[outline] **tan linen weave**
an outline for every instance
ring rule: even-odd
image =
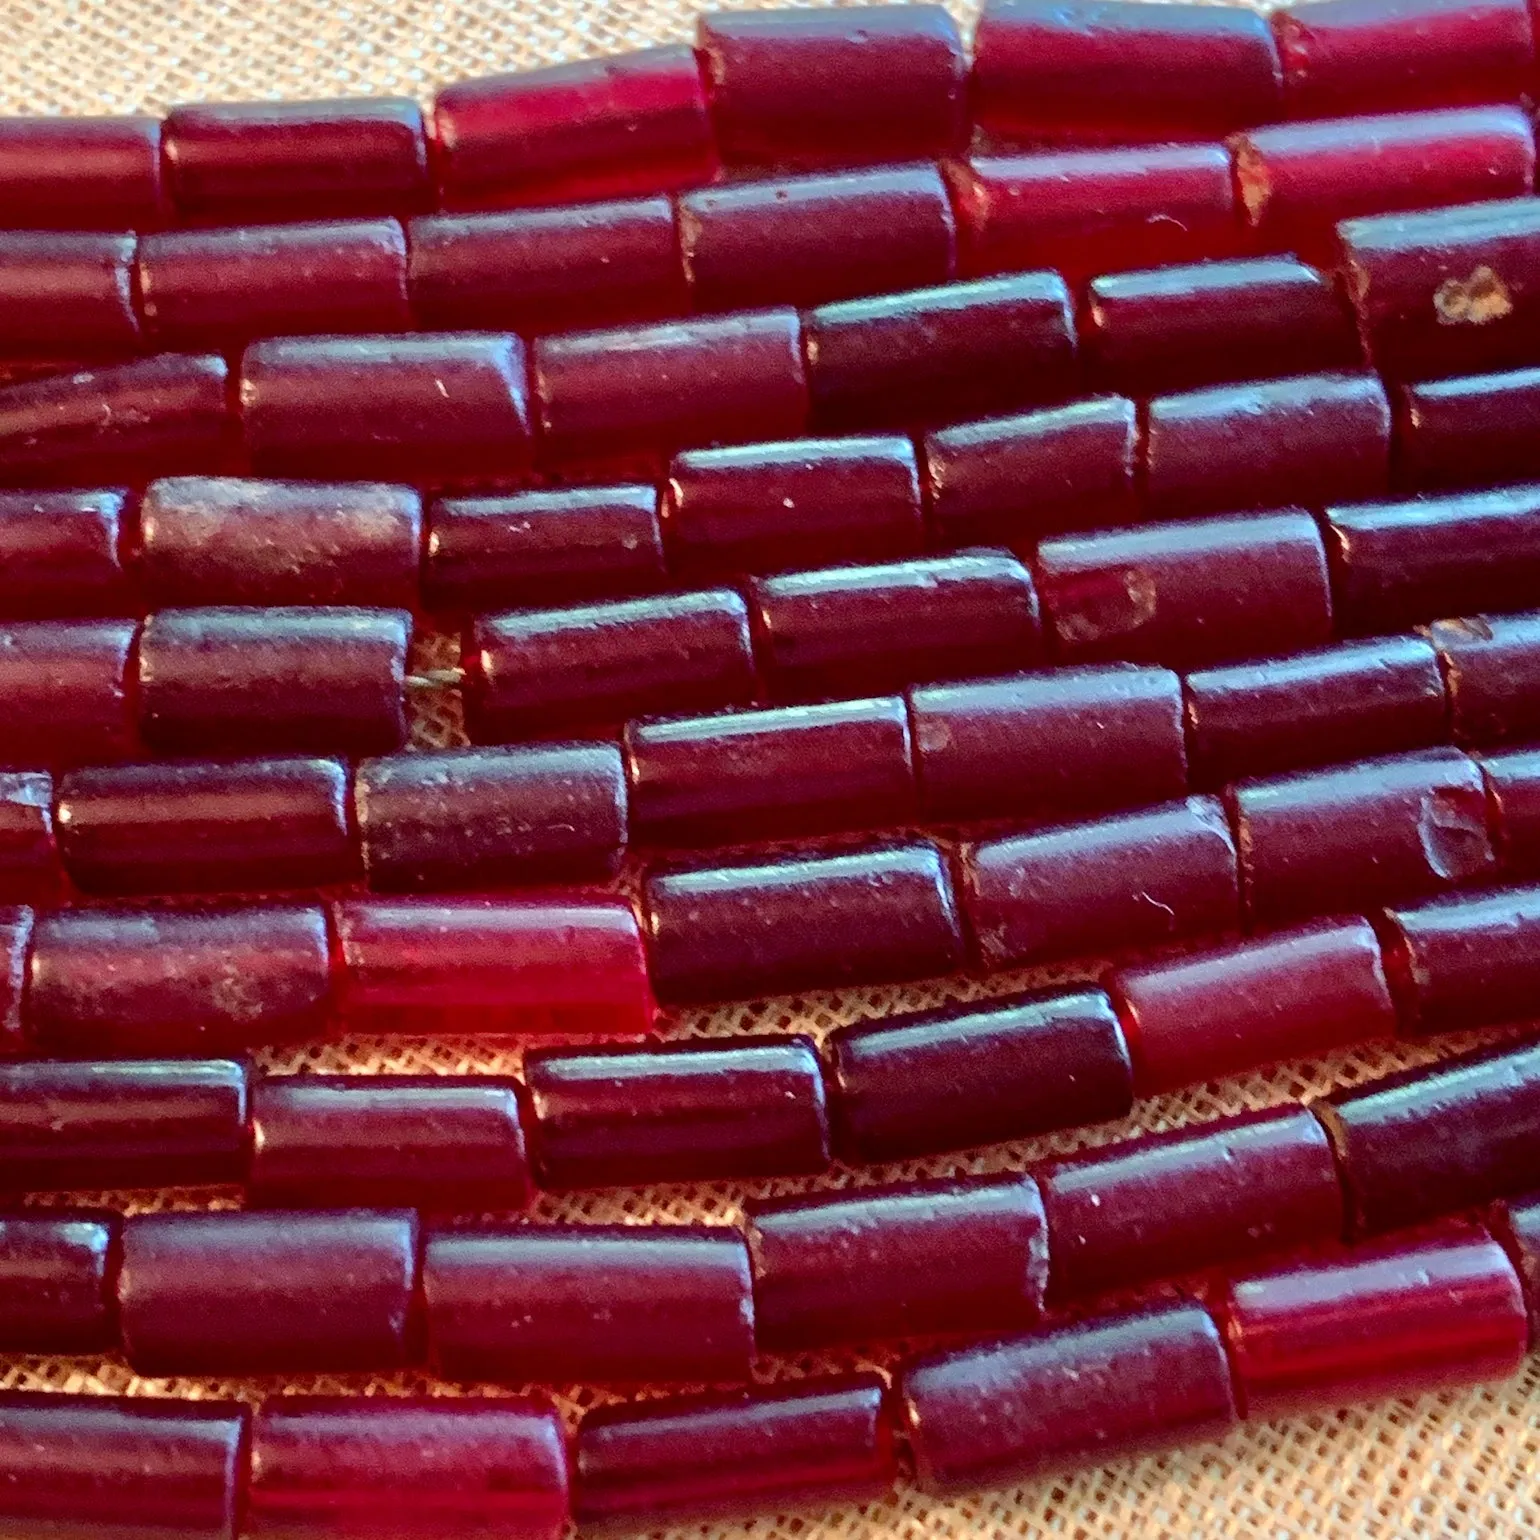
[[[690,1525],[671,1533],[720,1540],[920,1540],[1059,1537],[1063,1540],[1280,1540],[1311,1536],[1360,1540],[1540,1536],[1536,1465],[1540,1458],[1540,1366],[1509,1384],[1244,1427],[1219,1444],[945,1502],[907,1490],[881,1506],[731,1524]],[[0,113],[154,111],[187,100],[401,93],[428,99],[436,85],[464,77],[689,38],[693,13],[687,0],[528,0],[524,4],[484,0],[0,0]],[[957,1157],[825,1177],[818,1186],[1009,1169],[1045,1154],[1313,1094],[1435,1057],[1461,1044],[1376,1049],[1192,1089],[1145,1103],[1127,1122]],[[804,997],[679,1016],[668,1028],[680,1034],[725,1034],[793,1028],[819,1035],[854,1019],[1053,981],[1041,975]],[[253,1397],[278,1391],[463,1393],[416,1376],[267,1382],[141,1381],[115,1361],[0,1361],[0,1385],[17,1388]],[[518,1059],[468,1040],[329,1043],[265,1056],[274,1070],[509,1072]],[[744,1197],[806,1185],[784,1181],[656,1188],[540,1201],[537,1216],[627,1222],[734,1219]],[[414,743],[432,747],[464,742],[456,702],[446,697],[425,701],[414,727]],[[601,1396],[566,1388],[558,1397],[570,1420]],[[419,643],[422,667],[454,661],[445,641]],[[102,1194],[131,1207],[156,1206],[153,1194]],[[840,1365],[832,1359],[777,1365],[776,1374]],[[176,1204],[230,1203],[229,1194],[182,1196]],[[975,6],[954,6],[966,27]]]

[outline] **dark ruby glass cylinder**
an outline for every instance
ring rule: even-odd
[[[1491,615],[1437,621],[1427,628],[1427,637],[1435,649],[1446,684],[1450,725],[1456,742],[1463,744],[1496,744],[1540,738],[1540,613]]]
[[[1488,793],[1491,824],[1496,845],[1505,868],[1514,873],[1527,876],[1540,875],[1540,754],[1532,750],[1519,750],[1483,757],[1482,770]]]
[[[57,839],[54,810],[54,778],[39,771],[0,772],[0,904],[28,904],[58,897],[64,878]]]
[[[121,490],[48,491],[0,493],[0,615],[7,619],[36,620],[119,616],[134,609],[137,595],[125,561],[128,527],[133,519],[131,495]]]
[[[134,292],[135,255],[140,245],[133,235],[82,232],[0,231],[0,357],[17,360],[77,360],[115,357],[139,351],[140,327]]]
[[[114,1286],[120,1220],[116,1214],[85,1211],[35,1209],[28,1213],[0,1216],[0,1348],[8,1352],[34,1354],[86,1354],[108,1352],[116,1345]]]
[[[141,628],[132,620],[18,622],[0,624],[0,766],[61,768],[83,763],[113,762],[131,757],[139,746],[135,706],[130,679]]]
[[[162,190],[162,121],[152,116],[76,116],[30,115],[0,117],[0,220],[6,228],[121,231],[154,228],[164,221],[167,212]]]
[[[1497,1205],[1491,1215],[1491,1227],[1519,1274],[1529,1306],[1531,1343],[1540,1324],[1540,1260],[1540,1204],[1532,1198],[1524,1201],[1509,1201]]]
[[[0,907],[0,1043],[9,1055],[21,1052],[26,1041],[22,1011],[26,990],[28,963],[36,916],[31,908],[19,906]]]
[[[1399,387],[1398,454],[1401,481],[1409,487],[1436,490],[1483,486],[1533,480],[1540,471],[1540,452],[1537,448],[1537,431],[1540,427],[1540,368],[1520,369],[1409,383]]]

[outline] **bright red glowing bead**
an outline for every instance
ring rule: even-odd
[[[28,620],[116,616],[134,608],[134,582],[125,566],[126,527],[131,521],[132,498],[121,490],[0,492],[0,617]]]
[[[84,763],[114,761],[130,757],[139,745],[130,679],[141,626],[130,620],[106,621],[37,621],[0,625],[0,765],[55,768]]]
[[[135,256],[139,243],[134,235],[80,232],[0,231],[0,356],[19,358],[111,358],[139,350],[140,328],[134,293]]]
[[[36,771],[0,772],[0,904],[31,903],[56,897],[62,885],[63,873],[55,828],[54,781],[48,773]]]
[[[162,122],[152,116],[72,116],[32,115],[0,117],[0,223],[9,228],[78,230],[95,228],[113,231],[156,228],[167,214],[162,193]]]

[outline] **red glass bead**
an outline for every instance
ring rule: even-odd
[[[902,981],[953,972],[962,964],[965,949],[951,881],[942,851],[925,841],[826,854],[649,875],[645,883],[644,908],[654,988],[669,1003],[752,998],[807,989]]]
[[[1066,530],[1132,523],[1137,516],[1135,483],[1138,431],[1135,403],[1119,397],[1096,397],[1047,410],[963,424],[924,435],[923,454],[928,514],[937,543],[955,547],[976,542],[1007,544],[1023,550],[1043,536]]]
[[[1365,1253],[1289,1266],[1230,1282],[1219,1306],[1239,1397],[1247,1417],[1269,1417],[1386,1396],[1408,1397],[1442,1387],[1507,1377],[1519,1368],[1528,1345],[1528,1319],[1518,1275],[1500,1247],[1485,1230],[1470,1227],[1439,1238],[1368,1248]]]
[[[517,605],[546,605],[657,589],[666,581],[666,568],[656,489],[646,485],[536,489],[506,494],[441,498],[430,504],[422,576],[425,603],[432,610],[465,613]]]
[[[1218,136],[1233,128],[1282,115],[1282,74],[1266,18],[1246,10],[1173,3],[1155,13],[1131,2],[1055,4],[1052,0],[987,0],[975,32],[974,111],[979,126],[993,139],[1099,141],[1170,140]]]
[[[1431,1066],[1398,1073],[1314,1103],[1334,1143],[1355,1231],[1369,1233],[1404,1227],[1442,1214],[1464,1210],[1498,1197],[1528,1192],[1540,1184],[1540,1048],[1526,1045],[1450,1058]]]
[[[1532,197],[1344,221],[1337,231],[1345,282],[1375,365],[1388,376],[1412,378],[1464,374],[1529,364],[1540,349],[1540,284],[1533,276],[1540,261],[1540,200]]]
[[[1486,0],[1482,3],[1452,7],[1435,0],[1315,0],[1312,4],[1282,9],[1272,17],[1284,68],[1286,100],[1291,116],[1310,117],[1375,108],[1410,108],[1518,98],[1525,88],[1536,57],[1529,12],[1521,0]]]
[[[247,1160],[247,1071],[240,1062],[175,1059],[157,1062],[95,1062],[36,1060],[0,1065],[0,1186],[13,1191],[118,1189],[229,1184],[245,1179]]]
[[[269,1399],[253,1416],[250,1443],[250,1475],[242,1533],[246,1540],[438,1540],[450,1533],[462,1540],[560,1540],[568,1525],[569,1479],[564,1429],[552,1404],[543,1398],[457,1400],[439,1397],[319,1397],[286,1395]]]
[[[921,164],[727,184],[686,193],[677,204],[682,259],[695,309],[719,310],[788,303],[803,306],[942,283],[955,276],[956,230],[946,188],[935,165]]]
[[[1032,1334],[907,1362],[900,1371],[899,1390],[919,1487],[928,1492],[971,1491],[982,1485],[1013,1485],[1046,1472],[1221,1437],[1238,1419],[1221,1336],[1210,1314],[1194,1303],[1169,1303],[1045,1329]]]
[[[0,1350],[30,1354],[85,1354],[111,1351],[116,1341],[112,1283],[120,1221],[115,1214],[60,1210],[37,1210],[0,1217]]]
[[[1540,871],[1540,752],[1529,750],[1483,756],[1482,769],[1487,788],[1491,822],[1495,843],[1506,869],[1528,875]]]
[[[1047,626],[1055,649],[1063,661],[1090,662],[1120,659],[1190,668],[1267,654],[1286,654],[1323,644],[1331,638],[1332,608],[1325,551],[1315,523],[1306,513],[1287,510],[1272,514],[1198,520],[1050,538],[1039,545],[1035,565]]]
[[[1410,384],[1400,387],[1397,449],[1402,481],[1409,486],[1434,490],[1498,484],[1535,479],[1540,473],[1537,433],[1540,429],[1540,369],[1531,368]]]
[[[1181,797],[1187,786],[1180,680],[1167,670],[1115,665],[1101,668],[1077,668],[916,689],[908,693],[922,808],[927,818],[947,821],[1012,816],[1053,819]]]
[[[1107,982],[1132,1051],[1136,1095],[1149,1096],[1194,1082],[1211,1080],[1284,1059],[1314,1058],[1346,1046],[1395,1036],[1397,1021],[1378,940],[1367,920],[1354,920],[1285,930],[1202,953],[1116,970]]]
[[[663,847],[727,844],[833,831],[898,826],[915,822],[918,807],[908,713],[901,697],[888,697],[627,724],[624,745],[636,841]]]
[[[356,1209],[325,1213],[295,1211],[138,1213],[124,1221],[117,1297],[124,1354],[135,1372],[153,1375],[389,1371],[411,1361],[409,1336],[418,1244],[417,1217],[408,1211]]]
[[[320,907],[257,905],[186,911],[70,908],[38,917],[29,962],[25,1015],[29,1031],[46,1054],[142,1057],[224,1052],[319,1035],[326,1023],[332,988],[326,917]]]
[[[789,438],[805,431],[808,415],[808,390],[803,365],[800,319],[795,311],[783,308],[614,329],[576,332],[537,339],[533,349],[533,380],[546,456],[559,462],[634,453],[655,454],[703,444]]]
[[[437,1369],[449,1378],[479,1381],[617,1383],[735,1382],[748,1380],[754,1352],[754,1315],[748,1249],[738,1231],[725,1227],[525,1225],[496,1228],[470,1228],[429,1233],[422,1270],[430,1346]]]
[[[166,118],[164,155],[169,194],[183,215],[218,222],[263,219],[335,218],[348,215],[397,214],[419,208],[430,196],[427,137],[421,108],[411,99],[386,97],[304,101],[253,101],[175,106]]]
[[[1035,587],[1027,567],[1005,552],[981,550],[952,556],[930,557],[883,565],[826,568],[749,580],[748,595],[757,656],[774,692],[783,698],[806,699],[891,690],[909,683],[995,672],[1030,665],[1041,660],[1042,642]]]
[[[898,1476],[897,1452],[884,1381],[874,1373],[810,1379],[740,1391],[591,1409],[581,1422],[576,1449],[576,1518],[586,1534],[616,1526],[652,1528],[682,1520],[821,1508],[836,1502],[874,1502],[888,1496]]]
[[[741,594],[725,588],[563,608],[522,610],[475,619],[466,645],[465,701],[470,733],[476,742],[496,742],[531,734],[607,725],[652,712],[718,708],[747,703],[757,691],[747,609]]]
[[[1470,109],[1343,118],[1321,122],[1275,124],[1236,137],[1232,145],[1241,204],[1250,223],[1268,245],[1329,255],[1338,220],[1489,199],[1515,197],[1534,190],[1535,142],[1529,119],[1518,106],[1484,106]]]
[[[0,772],[0,904],[30,903],[58,896],[63,877],[55,826],[53,778],[45,772]],[[6,991],[0,986],[0,999]]]
[[[109,358],[138,350],[141,326],[135,307],[134,278],[137,241],[134,235],[80,232],[0,231],[0,355],[17,358]]]
[[[408,223],[409,287],[414,310],[421,324],[436,328],[504,328],[530,334],[651,319],[685,312],[689,302],[672,204],[666,197],[466,215],[442,214],[420,217]]]
[[[1497,615],[1435,621],[1426,633],[1436,653],[1447,691],[1449,723],[1456,742],[1487,744],[1540,737],[1540,613],[1508,616]]]
[[[1212,262],[1101,276],[1091,281],[1080,316],[1082,340],[1097,379],[1111,389],[1142,396],[1228,381],[1356,367],[1362,358],[1351,315],[1328,276],[1289,257],[1265,257],[1244,261]]]
[[[261,759],[236,762],[164,763],[89,768],[70,772],[60,781],[56,816],[61,854],[72,881],[87,893],[156,895],[177,892],[259,892],[323,886],[355,877],[359,864],[350,833],[348,773],[340,762],[323,759]]]
[[[654,1011],[638,921],[630,903],[598,897],[485,900],[349,899],[336,908],[342,1015],[354,1030],[528,1035],[643,1036],[653,1027]]]
[[[1314,508],[1327,501],[1349,501],[1385,495],[1388,490],[1392,419],[1385,387],[1372,375],[1322,374],[1229,385],[1157,398],[1149,402],[1144,451],[1145,497],[1152,516],[1180,518],[1196,512],[1295,505]]]
[[[130,756],[137,747],[134,704],[127,681],[141,627],[132,620],[22,622],[0,625],[0,765],[57,767],[85,762],[119,760]]]
[[[1441,742],[1447,731],[1445,683],[1438,656],[1428,642],[1415,637],[1386,637],[1189,673],[1183,681],[1188,748],[1194,783],[1216,788],[1234,780],[1413,749]]]
[[[422,1209],[468,1211],[523,1208],[532,1196],[520,1102],[515,1082],[479,1077],[302,1074],[258,1079],[251,1091],[251,1160],[247,1181],[247,1200],[255,1207],[342,1207],[396,1204]]]
[[[120,615],[134,606],[134,588],[124,565],[125,525],[129,522],[130,495],[119,490],[83,490],[79,491],[0,492],[0,615],[8,619],[84,618]]]
[[[236,1540],[245,1466],[247,1412],[239,1404],[207,1400],[15,1392],[0,1394],[0,1525],[16,1540],[52,1540],[63,1535],[113,1537],[157,1536],[157,1540]]]
[[[154,228],[165,218],[161,168],[162,120],[151,116],[72,116],[32,115],[0,117],[0,225],[7,228],[116,231]]]
[[[850,163],[934,156],[960,147],[966,132],[967,57],[956,24],[939,5],[888,5],[866,6],[852,16],[830,9],[713,12],[697,19],[697,44],[708,89],[717,141],[726,160],[764,165]]]
[[[1339,1239],[1343,1226],[1343,1199],[1330,1144],[1319,1122],[1303,1107],[1283,1107],[1141,1136],[1048,1166],[1039,1176],[1047,1216],[1052,1294],[1056,1301],[1130,1287],[1152,1279],[1245,1262],[1259,1255]]]
[[[34,910],[20,906],[0,906],[0,1046],[11,1052],[21,1052],[25,1043],[22,1012],[26,985],[27,964],[35,922]]]
[[[989,969],[1023,966],[1068,956],[1097,955],[1182,937],[1234,931],[1241,920],[1236,851],[1222,807],[1208,798],[1193,798],[1138,812],[965,845],[961,859],[960,899],[981,961]]]
[[[438,92],[433,111],[436,168],[443,203],[452,208],[574,201],[672,191],[710,181],[718,166],[705,93],[693,49],[677,44],[458,82]]]
[[[1030,273],[827,304],[814,309],[805,319],[807,370],[814,423],[830,432],[925,427],[1056,401],[1075,393],[1079,383],[1072,301],[1058,273]]]
[[[0,387],[0,474],[10,483],[77,486],[121,481],[140,482],[165,473],[214,473],[224,468],[233,450],[236,426],[229,396],[229,371],[222,357],[160,354],[131,362],[66,372]]]
[[[1518,1273],[1529,1305],[1530,1333],[1532,1344],[1540,1321],[1540,1256],[1540,1207],[1534,1199],[1523,1202],[1507,1202],[1498,1205],[1490,1217],[1491,1227]]]
[[[830,1164],[829,1137],[821,1063],[812,1040],[802,1036],[737,1038],[724,1042],[683,1042],[642,1050],[613,1050],[578,1053],[540,1050],[525,1056],[524,1070],[533,1112],[540,1186],[553,1190],[756,1176],[817,1174]]]
[[[1048,1238],[1041,1196],[1031,1178],[1000,1181],[929,1183],[751,1204],[745,1217],[754,1274],[756,1340],[763,1350],[787,1351],[936,1333],[979,1333],[1028,1325],[1041,1313],[1048,1272]]]
[[[1041,267],[1054,267],[1073,281],[1103,272],[1233,255],[1241,239],[1228,153],[1221,144],[1161,145],[1014,155],[977,155],[949,167],[964,272],[981,274]],[[1144,95],[1143,85],[1124,100],[1138,100]]]
[[[1125,1115],[1133,1104],[1129,1051],[1109,999],[1099,991],[1082,990],[971,1004],[906,1016],[887,1017],[838,1028],[828,1040],[836,1149],[846,1162],[881,1162],[1021,1138],[1055,1129],[1099,1122]]]
[[[371,888],[390,890],[492,888],[541,879],[603,877],[614,873],[627,842],[627,788],[621,755],[616,745],[595,743],[409,753],[361,762],[355,773],[354,812],[364,868]]]
[[[394,478],[415,483],[466,480],[520,472],[528,467],[534,447],[524,346],[516,335],[488,332],[408,336],[281,338],[258,342],[246,350],[241,366],[240,397],[246,446],[260,474],[325,477]]]
[[[675,457],[670,467],[661,515],[671,569],[685,579],[700,580],[866,560],[879,561],[920,555],[924,542],[922,499],[915,448],[907,438],[888,437],[814,439],[689,451]]]
[[[223,608],[158,611],[146,621],[139,643],[137,676],[139,720],[146,741],[162,753],[270,751],[370,753],[399,748],[406,739],[404,689],[412,617],[405,611],[342,608]]]
[[[1351,912],[1389,901],[1412,900],[1488,876],[1495,865],[1480,767],[1466,755],[1454,749],[1436,749],[1239,784],[1228,793],[1235,825],[1248,915],[1259,924],[1276,924],[1319,912],[1327,895],[1334,910]]]

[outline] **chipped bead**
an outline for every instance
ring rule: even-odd
[[[125,566],[125,526],[131,521],[131,495],[119,490],[83,490],[77,491],[0,492],[0,617],[28,620],[114,616],[128,612],[135,604],[134,585]]]
[[[33,1210],[30,1214],[0,1215],[0,1349],[11,1353],[71,1355],[108,1352],[116,1346],[113,1294],[115,1253],[121,1220],[115,1214],[62,1210]]]
[[[139,743],[129,679],[141,627],[132,620],[22,622],[0,625],[0,765],[56,768],[82,763],[122,760],[133,755]]]

